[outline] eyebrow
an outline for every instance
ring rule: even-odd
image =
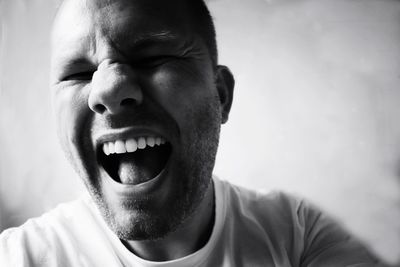
[[[160,46],[164,46],[169,44],[172,45],[177,43],[180,39],[178,34],[173,33],[169,31],[163,31],[159,32],[153,33],[148,33],[144,35],[140,35],[133,40],[132,41],[128,40],[124,40],[123,44],[127,43],[130,51],[134,51],[138,52],[154,47]],[[124,50],[126,49],[121,48],[120,45],[109,39],[110,43],[117,51],[123,55],[125,55]]]
[[[65,62],[63,66],[63,68],[65,68],[67,69],[71,67],[83,67],[88,65],[92,65],[92,61],[91,63],[87,58],[81,57],[83,58],[77,58],[71,59],[73,60],[68,59],[63,62]]]

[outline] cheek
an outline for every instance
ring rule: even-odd
[[[78,146],[83,133],[84,133],[86,117],[84,114],[88,113],[87,97],[85,97],[83,88],[71,87],[69,88],[64,88],[58,89],[57,93],[54,94],[53,99],[53,103],[57,124],[57,129],[59,138],[64,149],[69,154],[74,154],[72,151],[74,146]]]
[[[215,85],[209,77],[209,75],[191,70],[183,70],[176,68],[168,68],[155,72],[148,80],[149,96],[157,102],[179,123],[189,123],[196,114],[207,113],[203,110],[209,103],[213,103],[217,97]]]

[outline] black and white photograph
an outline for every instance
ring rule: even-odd
[[[400,267],[400,0],[0,0],[0,267],[347,267]]]

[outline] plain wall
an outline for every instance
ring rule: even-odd
[[[391,262],[400,262],[400,96],[400,2],[392,0],[210,0],[209,4],[216,23],[220,53],[220,63],[230,67],[236,78],[235,97],[229,122],[223,126],[215,173],[220,177],[250,188],[281,189],[306,197],[334,216],[382,257]],[[23,223],[28,217],[37,216],[61,202],[75,198],[84,188],[64,158],[57,141],[48,88],[49,48],[48,35],[56,7],[55,0],[0,0],[0,230]]]

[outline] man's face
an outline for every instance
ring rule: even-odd
[[[194,32],[188,19],[188,12],[183,12],[183,1],[142,0],[132,1],[94,1],[71,0],[62,6],[54,28],[52,62],[52,92],[60,139],[66,154],[81,177],[111,229],[123,239],[150,239],[159,238],[174,230],[196,209],[209,187],[218,144],[220,124],[229,111],[231,96],[221,89],[219,71],[214,72],[208,51],[202,39]]]

